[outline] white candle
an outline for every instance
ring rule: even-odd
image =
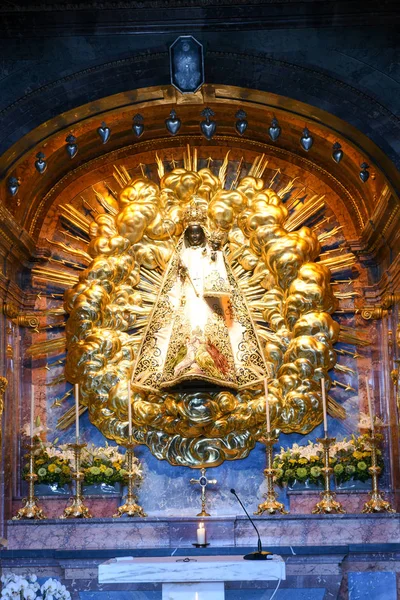
[[[204,523],[202,522],[200,522],[199,527],[197,530],[197,543],[200,544],[205,544],[206,542],[206,531],[204,527]]]
[[[367,394],[368,403],[369,413],[371,424],[371,431],[373,435],[374,433],[374,414],[370,392],[370,388],[369,383],[367,375],[365,378]]]
[[[79,384],[75,384],[75,410],[76,430],[76,439],[78,442],[79,438]]]
[[[323,405],[323,412],[324,432],[326,438],[327,436],[328,431],[327,418],[327,408],[326,404],[325,385],[325,379],[323,376],[321,379],[322,405]]]
[[[30,435],[31,441],[32,443],[34,428],[34,412],[35,398],[35,394],[34,385],[32,385],[31,388],[31,397],[30,418]]]
[[[132,415],[131,396],[131,383],[129,379],[128,382],[128,429],[129,437],[133,436],[132,435]]]
[[[267,433],[269,434],[271,430],[270,423],[270,413],[269,409],[268,390],[268,385],[267,378],[265,378],[264,381],[265,394],[266,402],[266,417],[267,429]]]

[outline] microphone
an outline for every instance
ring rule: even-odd
[[[230,491],[236,498],[240,504],[244,511],[254,528],[257,534],[258,538],[258,550],[254,552],[244,555],[244,560],[267,560],[268,556],[270,556],[273,554],[271,552],[263,550],[262,545],[261,538],[258,530],[246,509],[236,492],[233,488]]]

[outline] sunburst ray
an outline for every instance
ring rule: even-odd
[[[71,287],[77,283],[78,283],[79,279],[78,275],[57,270],[48,268],[42,268],[36,267],[32,269],[32,275],[38,279],[44,281],[60,285],[60,286]]]
[[[27,348],[27,352],[28,356],[36,357],[44,355],[52,354],[56,352],[65,351],[66,349],[66,336],[64,335],[59,337],[41,341],[33,344]]]
[[[285,223],[285,228],[289,231],[293,231],[298,228],[317,213],[324,208],[325,205],[324,196],[319,196],[315,195],[295,210],[288,218]]]
[[[67,203],[67,204],[59,206],[60,213],[62,218],[74,229],[78,229],[88,236],[89,236],[89,229],[91,221],[83,215],[75,208],[71,204]]]

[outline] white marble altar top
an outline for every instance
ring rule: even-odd
[[[191,556],[189,561],[184,562],[185,557],[129,557],[113,559],[99,565],[98,576],[99,583],[134,583],[157,582],[166,583],[170,582],[223,581],[237,581],[272,580],[285,579],[285,562],[280,556],[274,555],[272,559],[264,561],[254,561],[244,560],[242,556],[232,555],[228,556]]]

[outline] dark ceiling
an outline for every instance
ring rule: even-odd
[[[191,31],[214,31],[312,28],[319,27],[339,28],[348,27],[396,27],[400,22],[399,4],[397,0],[343,0],[336,2],[325,0],[272,0],[236,0],[232,2],[225,0],[156,0],[101,2],[93,0],[76,1],[56,0],[1,0],[0,5],[0,29],[3,37],[27,36],[40,37],[54,34],[69,35],[140,33],[167,33],[173,31],[181,31],[189,27]]]

